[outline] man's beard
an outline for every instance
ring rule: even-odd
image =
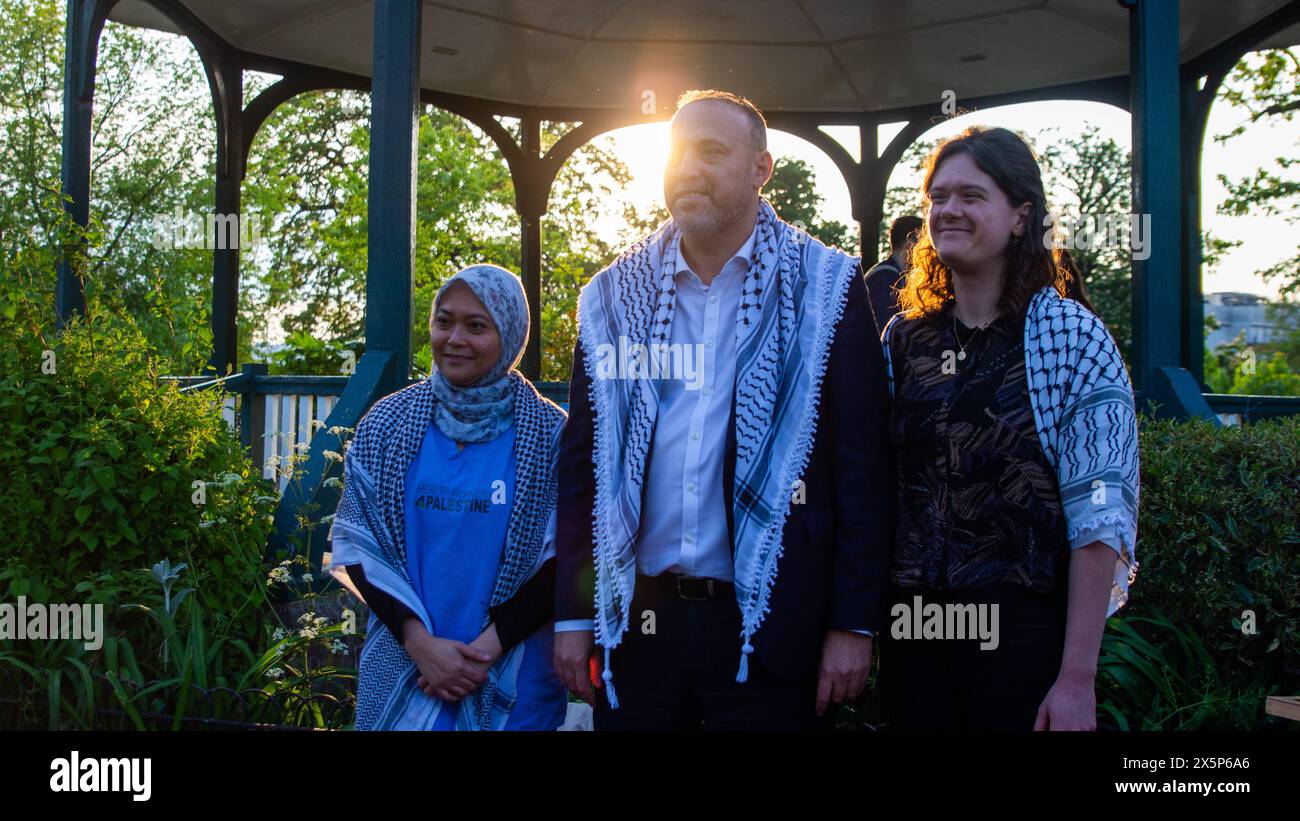
[[[670,202],[669,210],[677,227],[689,236],[706,237],[717,236],[727,227],[741,219],[751,205],[747,193],[742,190],[736,192],[734,196],[719,201],[716,189],[706,195],[710,204],[708,208],[696,210],[690,213],[675,213]]]

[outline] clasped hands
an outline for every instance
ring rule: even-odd
[[[416,684],[427,695],[449,702],[458,702],[473,692],[486,681],[488,670],[502,652],[495,625],[491,624],[469,645],[432,635],[418,618],[410,617],[403,625],[402,645],[415,663],[420,674]]]

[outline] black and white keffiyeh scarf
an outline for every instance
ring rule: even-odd
[[[369,581],[404,604],[432,630],[431,620],[409,577],[405,536],[405,478],[434,416],[436,393],[427,379],[379,400],[361,421],[344,458],[345,484],[331,532],[334,568],[361,564]],[[490,602],[491,607],[510,599],[553,551],[558,451],[565,413],[540,395],[529,381],[513,370],[508,377],[513,388],[513,416],[515,427],[515,498],[509,515],[505,551]],[[418,669],[397,638],[372,613],[359,665],[356,729],[431,729],[444,704],[417,688]],[[522,642],[493,663],[487,682],[458,704],[457,729],[498,729],[504,726],[515,701],[514,681],[522,658]]]
[[[837,323],[843,311],[851,278],[860,272],[858,259],[821,243],[778,218],[765,199],[760,204],[752,262],[743,284],[736,334],[736,378],[734,398],[736,457],[733,497],[736,593],[742,616],[741,653],[737,681],[746,681],[753,637],[766,615],[782,549],[783,526],[813,446],[822,381]],[[605,651],[606,694],[612,707],[618,707],[608,657],[627,629],[636,573],[634,546],[639,524],[645,467],[657,413],[660,379],[623,377],[604,360],[611,351],[630,350],[643,357],[670,342],[675,302],[674,283],[678,229],[671,220],[626,251],[582,290],[579,306],[579,335],[591,384],[596,492],[594,507],[595,639]]]

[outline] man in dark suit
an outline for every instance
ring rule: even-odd
[[[674,123],[664,192],[679,239],[666,245],[673,285],[661,298],[672,300],[671,341],[696,345],[703,354],[691,386],[664,379],[638,489],[640,508],[632,542],[636,576],[623,635],[611,638],[605,621],[606,657],[594,656],[593,625],[603,614],[594,606],[593,525],[600,496],[594,464],[600,422],[593,410],[597,388],[588,372],[599,353],[575,346],[569,409],[560,458],[556,545],[555,670],[571,691],[595,705],[595,729],[809,729],[834,725],[835,706],[862,693],[869,670],[874,632],[883,625],[895,492],[887,432],[888,403],[882,354],[858,264],[848,271],[843,311],[828,349],[806,465],[788,500],[775,575],[760,626],[750,635],[738,600],[740,555],[753,548],[735,535],[754,506],[753,482],[737,482],[738,408],[742,399],[735,339],[761,296],[751,269],[770,256],[771,214],[758,195],[773,167],[761,114],[747,101],[719,91],[685,94]],[[617,672],[617,710],[609,682],[604,698],[594,698],[589,670],[604,663]],[[817,370],[814,352],[805,351],[800,370]],[[602,420],[626,430],[626,420]],[[596,322],[585,310],[581,322]]]
[[[893,315],[899,311],[898,290],[904,282],[911,252],[922,226],[922,220],[914,214],[895,218],[891,224],[889,232],[891,254],[867,272],[866,283],[878,335],[883,332],[884,326]]]

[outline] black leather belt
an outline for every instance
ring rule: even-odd
[[[709,578],[693,577],[666,572],[654,577],[638,575],[637,580],[638,587],[644,585],[646,589],[652,589],[661,596],[678,598],[688,600],[705,600],[725,597],[735,599],[734,583]]]

